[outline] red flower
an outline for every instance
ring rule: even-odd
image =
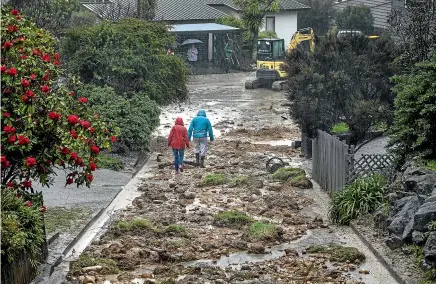
[[[69,177],[68,179],[67,177],[66,184],[68,185],[73,183],[73,178]]]
[[[23,42],[25,39],[25,37],[21,36],[18,38],[18,41]],[[20,52],[22,52],[22,48],[21,46]]]
[[[35,74],[31,74],[30,76],[31,80],[36,80],[36,75]]]
[[[64,165],[66,163],[62,160],[61,160],[57,163],[60,165]]]
[[[18,136],[19,144],[20,145],[25,145],[29,144],[30,140],[29,138],[24,136],[25,135],[20,135]]]
[[[71,153],[70,158],[72,160],[77,160],[78,158],[78,154],[76,152],[72,152],[74,153]]]
[[[69,153],[69,149],[66,147],[61,147],[61,151],[60,152],[65,155],[67,155]]]
[[[41,79],[43,80],[41,81],[48,81],[49,79],[49,73],[46,71]]]
[[[76,163],[75,164],[83,167],[84,165],[83,159],[79,157],[76,159]]]
[[[32,52],[33,55],[41,56],[42,55],[40,50],[38,48],[34,48]]]
[[[73,138],[76,139],[78,138],[77,132],[75,130],[71,130],[70,133]]]
[[[25,91],[26,96],[30,97],[31,98],[35,97],[34,96],[34,92],[28,89],[28,90]]]
[[[54,61],[53,64],[54,65],[56,66],[60,65],[60,62],[58,61]]]
[[[41,86],[41,91],[45,93],[48,93],[50,91],[50,87],[46,85],[42,85],[44,86]]]
[[[77,100],[81,103],[87,103],[88,101],[88,99],[84,97],[81,97]]]
[[[14,188],[15,187],[15,183],[13,182],[8,182],[6,185],[7,188]]]
[[[11,15],[19,15],[19,10],[15,9],[12,9],[11,11]]]
[[[17,20],[21,20],[23,18],[21,16],[17,16],[16,18]]]
[[[2,65],[1,68],[1,73],[5,73],[7,70],[7,66],[6,65]]]
[[[26,201],[24,205],[27,207],[31,207],[32,206],[32,202],[30,201]]]
[[[10,49],[13,45],[10,41],[6,41],[3,45],[3,48],[8,49]]]
[[[5,117],[10,117],[10,113],[6,112],[4,112],[3,115]]]
[[[17,69],[13,67],[11,68],[8,70],[7,69],[7,74],[11,76],[16,76],[17,74]]]
[[[91,146],[90,147],[91,152],[95,153],[93,154],[98,154],[100,150],[98,146],[93,145]]]
[[[76,115],[69,115],[67,119],[69,123],[73,125],[78,123],[79,121],[79,117]]]
[[[87,178],[89,182],[92,182],[93,180],[93,175],[91,174],[87,174]]]
[[[21,85],[24,87],[29,87],[30,85],[30,81],[26,80],[27,79],[22,79],[21,81]]]
[[[1,158],[1,164],[2,168],[6,168],[9,167],[10,164],[6,157],[7,156],[2,155]]]
[[[89,163],[89,167],[91,171],[95,171],[97,167],[97,165],[95,163],[91,162]]]
[[[80,124],[86,129],[90,128],[91,126],[90,122],[86,121],[87,120],[83,120],[79,122],[81,123]]]
[[[41,208],[41,212],[44,213],[47,211],[46,206],[43,205]]]
[[[37,163],[35,158],[31,157],[27,157],[26,160],[26,166],[28,167],[32,167],[36,165],[36,163]]]
[[[96,130],[92,127],[91,127],[87,130],[91,133],[94,133],[95,131]]]
[[[60,58],[60,54],[59,53],[55,53],[54,56],[56,60],[59,60]]]
[[[16,141],[17,137],[15,134],[13,135],[8,138],[8,142],[10,143],[14,143]]]
[[[9,26],[7,27],[7,31],[8,33],[17,32],[18,30],[18,26],[14,25],[13,26]]]
[[[23,186],[26,188],[31,188],[32,186],[32,182],[29,180],[27,180],[23,182]]]
[[[23,102],[26,102],[24,103],[28,102],[29,98],[27,97],[29,96],[23,95],[21,98]]]
[[[27,58],[27,56],[25,55],[21,55],[21,59],[26,60]]]
[[[51,60],[50,55],[47,53],[42,56],[42,60],[45,62],[50,62]]]
[[[115,136],[112,135],[110,138],[113,143],[117,141],[115,140],[117,140]]]
[[[53,111],[51,112],[49,112],[48,117],[53,120],[56,121],[60,119],[61,116],[62,115]]]
[[[70,96],[74,96],[75,93],[72,91],[70,92]]]
[[[9,125],[5,125],[7,126],[4,126],[3,130],[5,133],[6,134],[14,133],[16,129],[13,127]]]

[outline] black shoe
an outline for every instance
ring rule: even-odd
[[[200,160],[200,168],[205,168],[204,163],[205,158],[203,155]]]
[[[198,153],[195,154],[196,158],[196,164],[194,165],[199,166],[200,164],[200,154]]]

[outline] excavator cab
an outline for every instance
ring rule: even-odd
[[[259,61],[283,61],[285,54],[284,40],[282,39],[270,38],[263,38],[258,40],[257,59]]]

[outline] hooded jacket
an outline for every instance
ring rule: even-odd
[[[197,116],[191,121],[188,132],[188,136],[189,142],[193,136],[193,138],[204,138],[208,136],[209,134],[210,141],[213,141],[214,139],[212,127],[210,121],[206,116],[206,112],[204,110],[200,110],[197,114]]]
[[[170,132],[168,139],[168,146],[172,148],[173,149],[185,149],[185,146],[189,148],[189,143],[187,130],[181,117],[177,117],[175,123]]]

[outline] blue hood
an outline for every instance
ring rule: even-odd
[[[198,110],[197,116],[201,116],[206,117],[206,112],[204,110],[200,110],[199,112]]]

